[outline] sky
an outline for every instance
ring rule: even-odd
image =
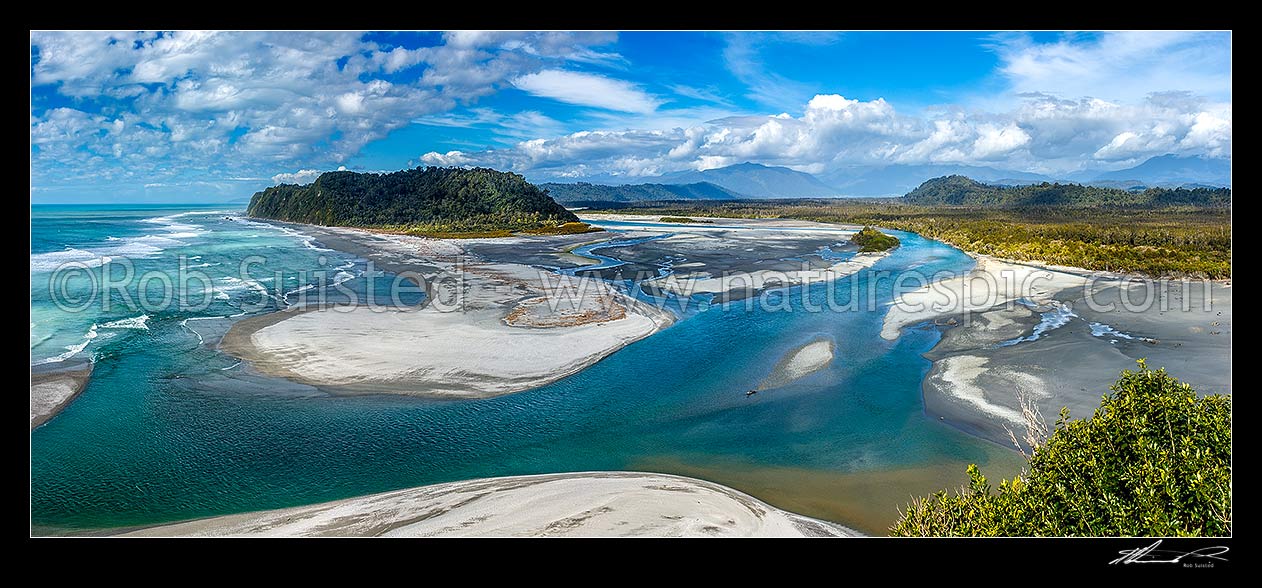
[[[905,164],[965,164],[1048,174],[1123,169],[1162,154],[1231,158],[1231,37],[1229,32],[479,32],[33,32],[31,36],[31,201],[38,202],[219,201],[242,198],[275,183],[306,183],[328,170],[389,171],[422,165],[486,166],[521,173],[533,181],[649,181],[663,173],[752,162],[817,173]]]

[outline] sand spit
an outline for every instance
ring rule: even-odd
[[[1045,305],[1059,292],[1073,288],[1081,288],[1089,280],[1085,276],[1018,264],[981,256],[973,270],[964,276],[935,282],[918,290],[901,294],[885,315],[881,336],[888,340],[896,339],[901,329],[905,326],[939,318],[986,310],[1021,299]]]
[[[431,285],[426,304],[418,308],[330,308],[241,321],[226,335],[220,347],[265,373],[316,386],[351,392],[382,392],[446,398],[485,398],[542,386],[582,370],[626,345],[662,330],[677,318],[670,310],[639,301],[610,286],[636,275],[647,293],[683,295],[709,293],[719,303],[752,295],[756,291],[838,279],[872,266],[885,255],[856,253],[843,261],[833,256],[856,249],[847,241],[854,228],[786,220],[748,220],[721,226],[641,227],[630,233],[608,233],[610,254],[626,262],[566,276],[580,260],[572,250],[596,238],[592,235],[445,240],[377,233],[341,228],[303,228],[326,245],[367,258],[393,273],[415,272]]]
[[[264,373],[346,392],[394,393],[445,398],[484,398],[536,388],[575,373],[625,346],[672,324],[675,315],[629,298],[599,279],[561,275],[522,264],[485,262],[467,253],[465,244],[453,241],[367,233],[345,229],[325,229],[360,252],[388,259],[394,272],[415,270],[436,285],[421,308],[336,306],[305,312],[284,312],[237,323],[221,343],[222,349],[245,360]]]
[[[672,275],[653,282],[657,286],[676,294],[685,296],[704,293],[718,294],[744,291],[755,292],[770,289],[833,281],[869,268],[886,256],[886,252],[874,253],[859,253],[849,259],[821,268],[780,271],[768,270],[728,273],[718,276],[703,272],[695,272],[681,276]]]
[[[1018,396],[1023,395],[1034,401],[1050,424],[1063,406],[1075,418],[1089,417],[1123,369],[1135,369],[1135,360],[1144,358],[1152,368],[1163,367],[1204,394],[1231,392],[1231,287],[1220,282],[1196,281],[1143,282],[1127,276],[1073,269],[1031,266],[979,256],[977,269],[965,276],[936,283],[930,288],[905,294],[890,307],[884,319],[882,337],[895,340],[904,327],[931,321],[944,330],[941,341],[924,356],[935,362],[922,385],[926,411],[966,431],[1003,444],[1011,444],[1006,427],[1019,431],[1024,427]]]
[[[858,536],[857,532],[838,525],[781,511],[737,490],[701,480],[670,475],[632,472],[590,472],[479,479],[419,487],[314,505],[210,518],[132,531],[123,536],[167,537],[171,536],[400,537],[830,537]]]
[[[54,364],[45,364],[32,367],[30,387],[30,427],[31,431],[50,420],[73,401],[85,389],[94,365],[89,361],[68,361]]]

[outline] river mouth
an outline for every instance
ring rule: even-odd
[[[772,292],[764,298],[775,307],[735,303],[692,307],[687,318],[560,381],[528,391],[483,400],[443,401],[376,395],[343,396],[259,374],[214,347],[234,309],[197,316],[153,314],[145,329],[130,329],[92,348],[96,366],[84,392],[62,413],[31,434],[32,524],[40,528],[81,530],[122,527],[320,502],[406,487],[471,478],[554,472],[635,469],[666,456],[689,455],[678,471],[706,465],[702,478],[727,480],[781,503],[814,504],[812,514],[869,530],[879,527],[858,512],[894,512],[903,500],[860,508],[827,484],[804,484],[793,497],[744,479],[744,472],[767,468],[853,476],[855,494],[868,476],[873,497],[885,483],[875,472],[986,461],[995,448],[925,415],[919,386],[930,365],[922,356],[938,339],[936,331],[911,331],[893,343],[879,339],[882,311],[808,310],[811,303],[851,298],[878,308],[893,297],[889,284],[860,271],[851,278]],[[825,246],[838,253],[845,233],[753,232],[721,237],[713,232],[669,227],[654,231],[626,230],[625,238],[669,235],[597,253],[624,263],[586,273],[614,272],[640,263],[647,279],[720,270],[745,264],[770,271],[799,266],[803,256],[822,266],[838,262],[817,254]],[[206,231],[178,252],[216,264],[269,247],[289,269],[345,266],[332,244],[210,215],[181,217]],[[790,350],[818,336],[835,341],[835,359],[822,369],[786,385],[746,396]],[[873,268],[896,270],[918,264],[930,270],[963,271],[973,262],[957,250],[906,234],[903,245]],[[491,258],[522,247],[515,242],[469,244],[473,253]],[[539,267],[583,266],[548,253],[526,261]],[[345,286],[363,289],[362,259],[347,271],[358,275]],[[559,250],[593,240],[594,235],[557,240]],[[289,279],[279,296],[303,286]]]

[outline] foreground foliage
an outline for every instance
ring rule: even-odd
[[[890,531],[895,536],[1221,536],[1231,535],[1231,399],[1225,395],[1198,397],[1192,388],[1159,370],[1150,370],[1141,359],[1137,371],[1126,370],[1091,418],[1071,421],[1063,410],[1052,435],[1034,446],[1026,473],[994,489],[974,464],[968,468],[970,483],[955,494],[942,491],[913,502]]]

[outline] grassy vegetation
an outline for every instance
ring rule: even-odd
[[[867,225],[913,232],[954,245],[966,251],[1022,261],[1033,261],[1092,269],[1153,276],[1231,278],[1231,208],[1174,206],[1157,209],[1084,206],[997,208],[910,204],[898,199],[812,200],[649,203],[607,210],[614,213],[747,218],[791,218],[823,222]]]
[[[568,222],[558,225],[546,225],[539,227],[520,230],[520,233],[540,235],[559,235],[580,234],[596,232],[602,232],[604,229],[581,222]]]
[[[1048,438],[1035,412],[1027,406],[1028,442],[1033,448],[1024,474],[993,488],[974,464],[967,468],[971,483],[953,494],[943,491],[913,502],[890,531],[895,536],[1223,536],[1231,535],[1231,398],[1225,395],[1198,396],[1192,388],[1159,370],[1150,370],[1140,359],[1138,371],[1125,371],[1090,419],[1070,420],[1064,410]]]
[[[600,232],[604,229],[581,222],[568,222],[560,224],[546,224],[542,226],[516,230],[501,229],[456,231],[446,230],[440,226],[428,225],[391,225],[376,227],[362,227],[376,232],[445,239],[467,239],[509,237],[523,234],[538,235],[564,235]]]
[[[659,222],[667,223],[686,224],[692,223],[707,224],[712,223],[713,221],[701,219],[695,219],[690,217],[672,216],[664,216],[659,219]]]
[[[892,236],[883,233],[871,227],[866,226],[851,237],[851,241],[860,246],[860,252],[874,252],[885,251],[898,246],[900,243],[898,239]]]
[[[435,231],[418,228],[411,228],[397,232],[408,235],[442,239],[467,239],[486,238],[509,237],[514,236],[514,232],[507,230],[496,230],[453,232]]]

